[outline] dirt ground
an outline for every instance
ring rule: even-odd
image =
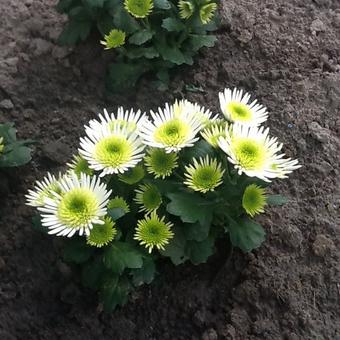
[[[340,147],[340,4],[338,0],[222,0],[221,9],[222,23],[216,47],[203,51],[193,68],[185,68],[176,76],[168,92],[156,92],[146,79],[135,89],[121,95],[105,96],[103,86],[105,66],[112,55],[91,41],[72,50],[57,46],[56,40],[64,21],[54,10],[55,0],[0,0],[0,121],[15,121],[21,138],[32,138],[40,142],[35,148],[32,162],[23,168],[1,175],[0,238],[0,340],[42,339],[85,340],[142,339],[167,340],[268,339],[272,340],[325,339],[340,340],[340,191],[339,187]],[[175,268],[166,264],[153,284],[137,291],[126,306],[107,316],[98,309],[96,296],[83,288],[72,279],[70,268],[61,262],[56,239],[42,235],[32,230],[31,223],[32,210],[24,205],[24,194],[36,178],[41,178],[47,170],[57,172],[75,151],[85,123],[104,107],[115,110],[118,105],[138,107],[146,110],[183,96],[218,111],[218,90],[237,85],[251,92],[270,110],[269,124],[272,130],[286,145],[285,151],[291,156],[298,157],[304,166],[287,180],[275,183],[273,192],[282,192],[290,198],[289,205],[271,210],[260,218],[268,233],[267,240],[260,249],[250,254],[235,252],[228,263],[221,254],[202,266],[185,265]],[[194,93],[185,91],[187,83],[201,86],[205,92]]]

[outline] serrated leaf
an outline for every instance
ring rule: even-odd
[[[155,263],[151,256],[147,256],[143,258],[143,266],[140,268],[131,270],[132,277],[133,283],[135,286],[139,286],[145,283],[147,284],[151,283],[154,278],[156,270]]]
[[[11,151],[10,152],[6,152],[6,147],[3,154],[0,154],[0,167],[15,167],[23,165],[27,163],[31,160],[31,149],[25,146],[12,145],[11,147]]]
[[[158,9],[160,9],[167,10],[171,8],[171,5],[169,1],[167,0],[154,0],[154,7]]]
[[[92,261],[86,264],[82,269],[81,278],[82,276],[82,282],[85,287],[94,289],[99,288],[99,286],[102,276],[105,271],[105,268],[102,262],[101,256],[93,261]]]
[[[122,5],[115,7],[115,12],[113,15],[114,26],[122,30],[128,34],[132,34],[140,29],[140,26],[136,20],[130,15],[128,13]]]
[[[0,124],[0,138],[1,136],[4,140],[4,143],[7,144],[11,144],[15,142],[16,142],[16,130],[14,127],[14,123],[6,123],[4,124]]]
[[[142,254],[137,251],[131,244],[118,241],[112,243],[110,247],[105,250],[103,260],[106,267],[116,273],[121,274],[125,268],[141,268],[143,264]]]
[[[129,38],[129,42],[132,44],[139,45],[141,45],[153,38],[154,33],[149,30],[145,29],[143,30],[141,30],[135,33]]]
[[[210,224],[207,224],[195,223],[193,224],[184,224],[183,227],[183,232],[187,240],[203,241],[204,240],[208,237],[210,229]]]
[[[128,295],[130,291],[130,286],[127,280],[123,278],[119,279],[117,275],[110,274],[103,280],[102,285],[99,296],[101,301],[103,302],[104,308],[108,313],[113,310],[119,305],[124,305],[128,299]]]
[[[199,242],[195,241],[189,241],[187,244],[186,249],[186,253],[191,262],[196,265],[201,263],[205,263],[208,259],[214,252],[214,238],[210,237]]]
[[[90,21],[84,21],[70,20],[68,24],[67,24],[62,32],[59,37],[59,43],[63,45],[73,45],[79,42],[80,41],[84,41],[88,36],[90,32],[92,26],[92,22]]]
[[[112,16],[106,13],[105,12],[97,21],[97,27],[99,31],[103,36],[109,33],[113,27],[113,25],[114,25]]]
[[[202,139],[194,144],[194,146],[190,148],[188,148],[184,156],[186,161],[191,162],[193,158],[205,157],[207,155],[213,155],[215,151],[213,147],[208,143],[204,140]]]
[[[284,196],[277,194],[279,195],[269,195],[267,198],[267,204],[269,205],[278,206],[283,205],[289,202],[288,198]]]
[[[203,225],[210,224],[212,219],[212,208],[214,203],[206,200],[196,194],[186,193],[168,193],[166,197],[169,197],[171,201],[167,206],[167,211],[171,214],[180,217],[183,222],[188,223],[192,223],[199,222]]]
[[[234,246],[238,247],[245,252],[248,252],[258,247],[262,244],[265,239],[265,232],[261,225],[247,218],[244,218],[236,221],[230,218],[229,219],[229,223],[227,229],[229,232],[231,241]]]
[[[170,32],[179,32],[186,28],[185,27],[185,26],[181,21],[171,17],[165,19],[163,19],[162,24],[161,26]]]
[[[94,250],[93,248],[87,245],[85,240],[81,238],[75,238],[71,240],[68,240],[63,251],[63,257],[64,261],[69,262],[73,262],[78,264],[86,262],[91,256],[93,254]]]
[[[185,253],[185,248],[186,242],[185,237],[181,229],[182,228],[175,227],[171,230],[174,232],[174,236],[165,247],[165,249],[164,250],[160,250],[160,253],[164,256],[169,257],[173,263],[173,264],[178,265],[186,261],[187,257]]]
[[[191,47],[193,51],[198,51],[200,48],[205,47],[212,47],[216,44],[215,43],[217,40],[216,36],[212,35],[190,35],[190,40],[189,40]]]
[[[160,55],[154,47],[135,47],[137,48],[130,47],[126,53],[127,56],[132,59],[138,59],[142,57],[144,57],[148,59],[152,59],[157,57]]]

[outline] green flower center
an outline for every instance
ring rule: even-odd
[[[156,130],[154,135],[155,141],[170,146],[175,146],[183,144],[187,139],[190,132],[190,127],[186,123],[176,118],[165,123]]]
[[[87,238],[87,243],[92,246],[99,247],[105,246],[106,245],[113,240],[113,239],[117,233],[117,231],[114,227],[114,222],[109,218],[105,218],[104,223],[105,224],[101,225],[95,224],[92,229],[89,236]]]
[[[235,147],[235,153],[238,160],[240,164],[244,169],[251,170],[262,169],[265,159],[265,151],[262,145],[255,140],[246,139],[238,142]]]
[[[130,143],[126,139],[122,137],[110,136],[99,141],[95,147],[94,158],[100,163],[106,166],[116,167],[126,163],[131,159],[132,153],[132,148]]]
[[[143,194],[143,203],[145,207],[149,210],[153,210],[158,208],[161,204],[162,203],[162,199],[160,194],[157,189],[157,188],[152,187],[148,187],[144,193]]]
[[[125,0],[125,7],[128,12],[134,16],[138,18],[143,18],[149,15],[153,7],[153,1],[151,0]]]
[[[227,109],[231,114],[231,119],[234,121],[250,121],[252,118],[252,113],[248,106],[244,104],[237,102],[230,102],[227,107]]]
[[[170,175],[172,171],[176,166],[177,168],[177,155],[174,153],[167,153],[162,149],[155,149],[151,151],[150,156],[146,157],[146,164],[148,167],[151,173],[153,173],[158,176],[162,176],[164,177]]]
[[[253,216],[264,211],[264,208],[266,204],[266,200],[265,189],[262,188],[254,184],[250,184],[245,190],[242,200],[242,205],[245,210],[249,215]]]
[[[193,174],[192,177],[192,181],[194,186],[200,189],[206,190],[210,190],[215,188],[218,185],[221,178],[221,173],[214,168],[209,166],[205,166],[207,167],[201,167],[197,169],[196,170]]]
[[[96,197],[93,192],[87,189],[81,188],[76,188],[64,194],[60,202],[57,213],[60,220],[63,224],[68,226],[72,228],[76,228],[81,226],[86,225],[95,217],[98,209],[98,201]]]

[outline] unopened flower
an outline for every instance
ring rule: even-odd
[[[144,185],[140,185],[139,187],[136,191],[136,196],[134,200],[140,207],[139,211],[141,212],[144,211],[148,213],[149,213],[158,209],[162,203],[162,197],[158,189],[155,185],[150,184],[146,184]]]
[[[133,16],[137,18],[144,18],[148,16],[151,12],[153,8],[153,0],[125,0],[124,2],[124,6],[127,11]]]
[[[244,125],[253,126],[257,126],[266,121],[268,116],[268,113],[265,107],[259,104],[257,104],[257,100],[251,101],[250,100],[251,95],[235,88],[234,90],[229,89],[225,89],[223,93],[219,93],[219,98],[221,110],[224,115],[230,122],[235,123],[239,123]]]
[[[178,157],[176,153],[172,152],[168,153],[163,149],[153,148],[148,151],[148,156],[145,157],[145,164],[148,172],[154,175],[155,178],[160,178],[164,179],[165,177],[170,176],[175,168],[178,167],[178,162],[177,164]]]
[[[79,155],[75,155],[71,163],[68,163],[67,165],[70,169],[72,171],[79,177],[81,173],[84,173],[91,176],[94,172],[89,166],[88,162],[85,159]]]
[[[188,19],[193,15],[195,8],[194,4],[189,0],[188,1],[180,0],[178,4],[179,12],[179,16],[183,19]]]
[[[165,245],[168,244],[170,239],[172,239],[174,234],[171,230],[173,224],[169,222],[165,222],[165,217],[159,218],[155,210],[150,216],[146,216],[143,220],[138,221],[134,239],[138,241],[148,249],[149,253],[151,253],[154,247],[160,249],[164,250]]]
[[[119,177],[119,180],[127,184],[132,185],[137,183],[143,179],[145,175],[145,173],[144,169],[142,165],[137,165],[137,166],[122,174],[119,174],[118,179]]]
[[[116,174],[123,173],[137,165],[141,161],[144,156],[144,149],[145,147],[140,138],[137,134],[128,132],[125,128],[115,125],[113,131],[109,127],[103,126],[99,129],[93,128],[88,128],[86,131],[87,135],[85,138],[81,138],[79,151],[83,158],[87,160],[91,169],[101,172],[100,176],[104,176],[110,174]]]
[[[130,212],[130,208],[128,204],[125,200],[125,199],[119,196],[116,196],[108,202],[108,204],[107,208],[110,209],[115,209],[119,208],[123,210],[126,213]]]
[[[215,188],[222,184],[222,180],[225,170],[222,170],[221,164],[215,159],[210,159],[208,155],[204,158],[199,158],[199,160],[193,159],[193,163],[185,167],[186,170],[185,175],[186,179],[184,183],[190,188],[196,191],[200,192],[205,193],[209,191],[214,191]]]
[[[100,182],[99,178],[95,175],[91,177],[82,173],[79,178],[74,174],[69,176],[65,176],[59,181],[61,193],[54,192],[54,198],[46,198],[43,206],[37,208],[41,213],[42,221],[42,225],[48,227],[50,234],[57,234],[57,236],[66,236],[70,237],[77,233],[80,235],[84,234],[89,235],[91,230],[95,224],[104,224],[102,217],[106,215],[107,211],[107,205],[111,190],[107,190],[106,185]]]
[[[101,44],[105,46],[105,49],[110,49],[119,47],[124,45],[126,36],[125,32],[122,31],[117,29],[112,29],[108,34],[104,36],[104,40],[100,41]]]
[[[3,152],[4,148],[4,141],[3,137],[0,137],[0,154]]]
[[[166,106],[164,110],[159,108],[158,113],[151,111],[151,115],[153,119],[153,122],[146,120],[143,121],[139,134],[143,139],[144,143],[153,147],[160,148],[164,148],[168,152],[177,152],[185,147],[191,147],[199,138],[195,136],[202,128],[202,124],[199,118],[189,112],[183,112],[179,114],[176,113],[173,107]]]
[[[259,127],[250,127],[239,124],[235,124],[226,131],[226,137],[220,137],[219,142],[219,146],[228,156],[228,160],[232,163],[239,174],[245,173],[248,177],[257,177],[268,182],[275,177],[284,178],[294,170],[301,167],[296,160],[292,160],[289,158],[284,158],[284,154],[280,152],[283,145],[278,143],[277,138],[269,137],[269,128]]]
[[[216,124],[212,124],[209,128],[205,128],[201,133],[202,137],[211,145],[216,148],[218,147],[218,141],[220,137],[225,137],[226,135],[226,131],[225,133],[226,128],[226,124],[223,126]]]
[[[200,8],[199,13],[201,21],[204,24],[208,24],[212,19],[217,8],[217,4],[215,3],[210,3],[205,5],[204,5]]]
[[[256,215],[264,212],[264,208],[266,204],[266,198],[265,189],[255,184],[252,184],[247,186],[244,192],[242,200],[242,205],[246,212],[248,214],[252,217]]]
[[[30,206],[39,207],[44,206],[46,198],[54,199],[56,193],[61,194],[61,186],[58,179],[53,175],[48,172],[46,177],[44,177],[42,181],[36,181],[34,190],[28,190],[28,194],[25,196],[27,200],[26,204]]]
[[[105,217],[103,220],[104,224],[94,224],[92,229],[91,229],[90,233],[87,237],[87,243],[91,246],[97,247],[100,248],[107,245],[113,240],[117,233],[117,229],[115,227],[115,222],[109,217]]]

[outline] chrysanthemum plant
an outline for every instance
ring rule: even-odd
[[[241,91],[227,89],[219,95],[222,115],[216,115],[197,104],[182,100],[146,115],[138,111],[119,109],[116,115],[105,111],[85,127],[85,137],[80,139],[79,153],[68,166],[66,173],[57,176],[49,174],[27,194],[27,204],[37,207],[40,213],[41,227],[49,234],[66,237],[63,260],[80,265],[83,284],[98,291],[105,308],[109,310],[126,302],[129,292],[139,285],[152,282],[160,258],[169,258],[176,266],[188,260],[195,264],[204,263],[214,253],[217,239],[227,248],[233,246],[247,252],[260,246],[264,240],[265,230],[251,218],[263,212],[268,204],[283,204],[286,200],[278,195],[270,195],[267,187],[274,178],[284,178],[291,172],[299,167],[298,162],[285,157],[276,138],[269,135],[269,129],[262,126],[268,115],[266,109]]]
[[[212,47],[217,39],[209,33],[217,29],[217,4],[211,0],[74,0],[60,0],[57,8],[60,12],[68,15],[69,21],[60,37],[60,43],[67,45],[72,45],[87,38],[92,29],[98,29],[104,38],[99,42],[107,49],[115,49],[117,53],[114,61],[109,68],[107,84],[110,90],[116,91],[133,86],[143,73],[152,72],[156,74],[159,87],[165,87],[169,78],[168,70],[177,65],[193,65],[193,57],[203,47]]]
[[[31,140],[17,140],[16,135],[16,130],[13,123],[7,123],[3,124],[0,124],[0,168],[6,168],[15,167],[23,165],[27,163],[31,160],[31,149],[27,146],[34,142]]]

